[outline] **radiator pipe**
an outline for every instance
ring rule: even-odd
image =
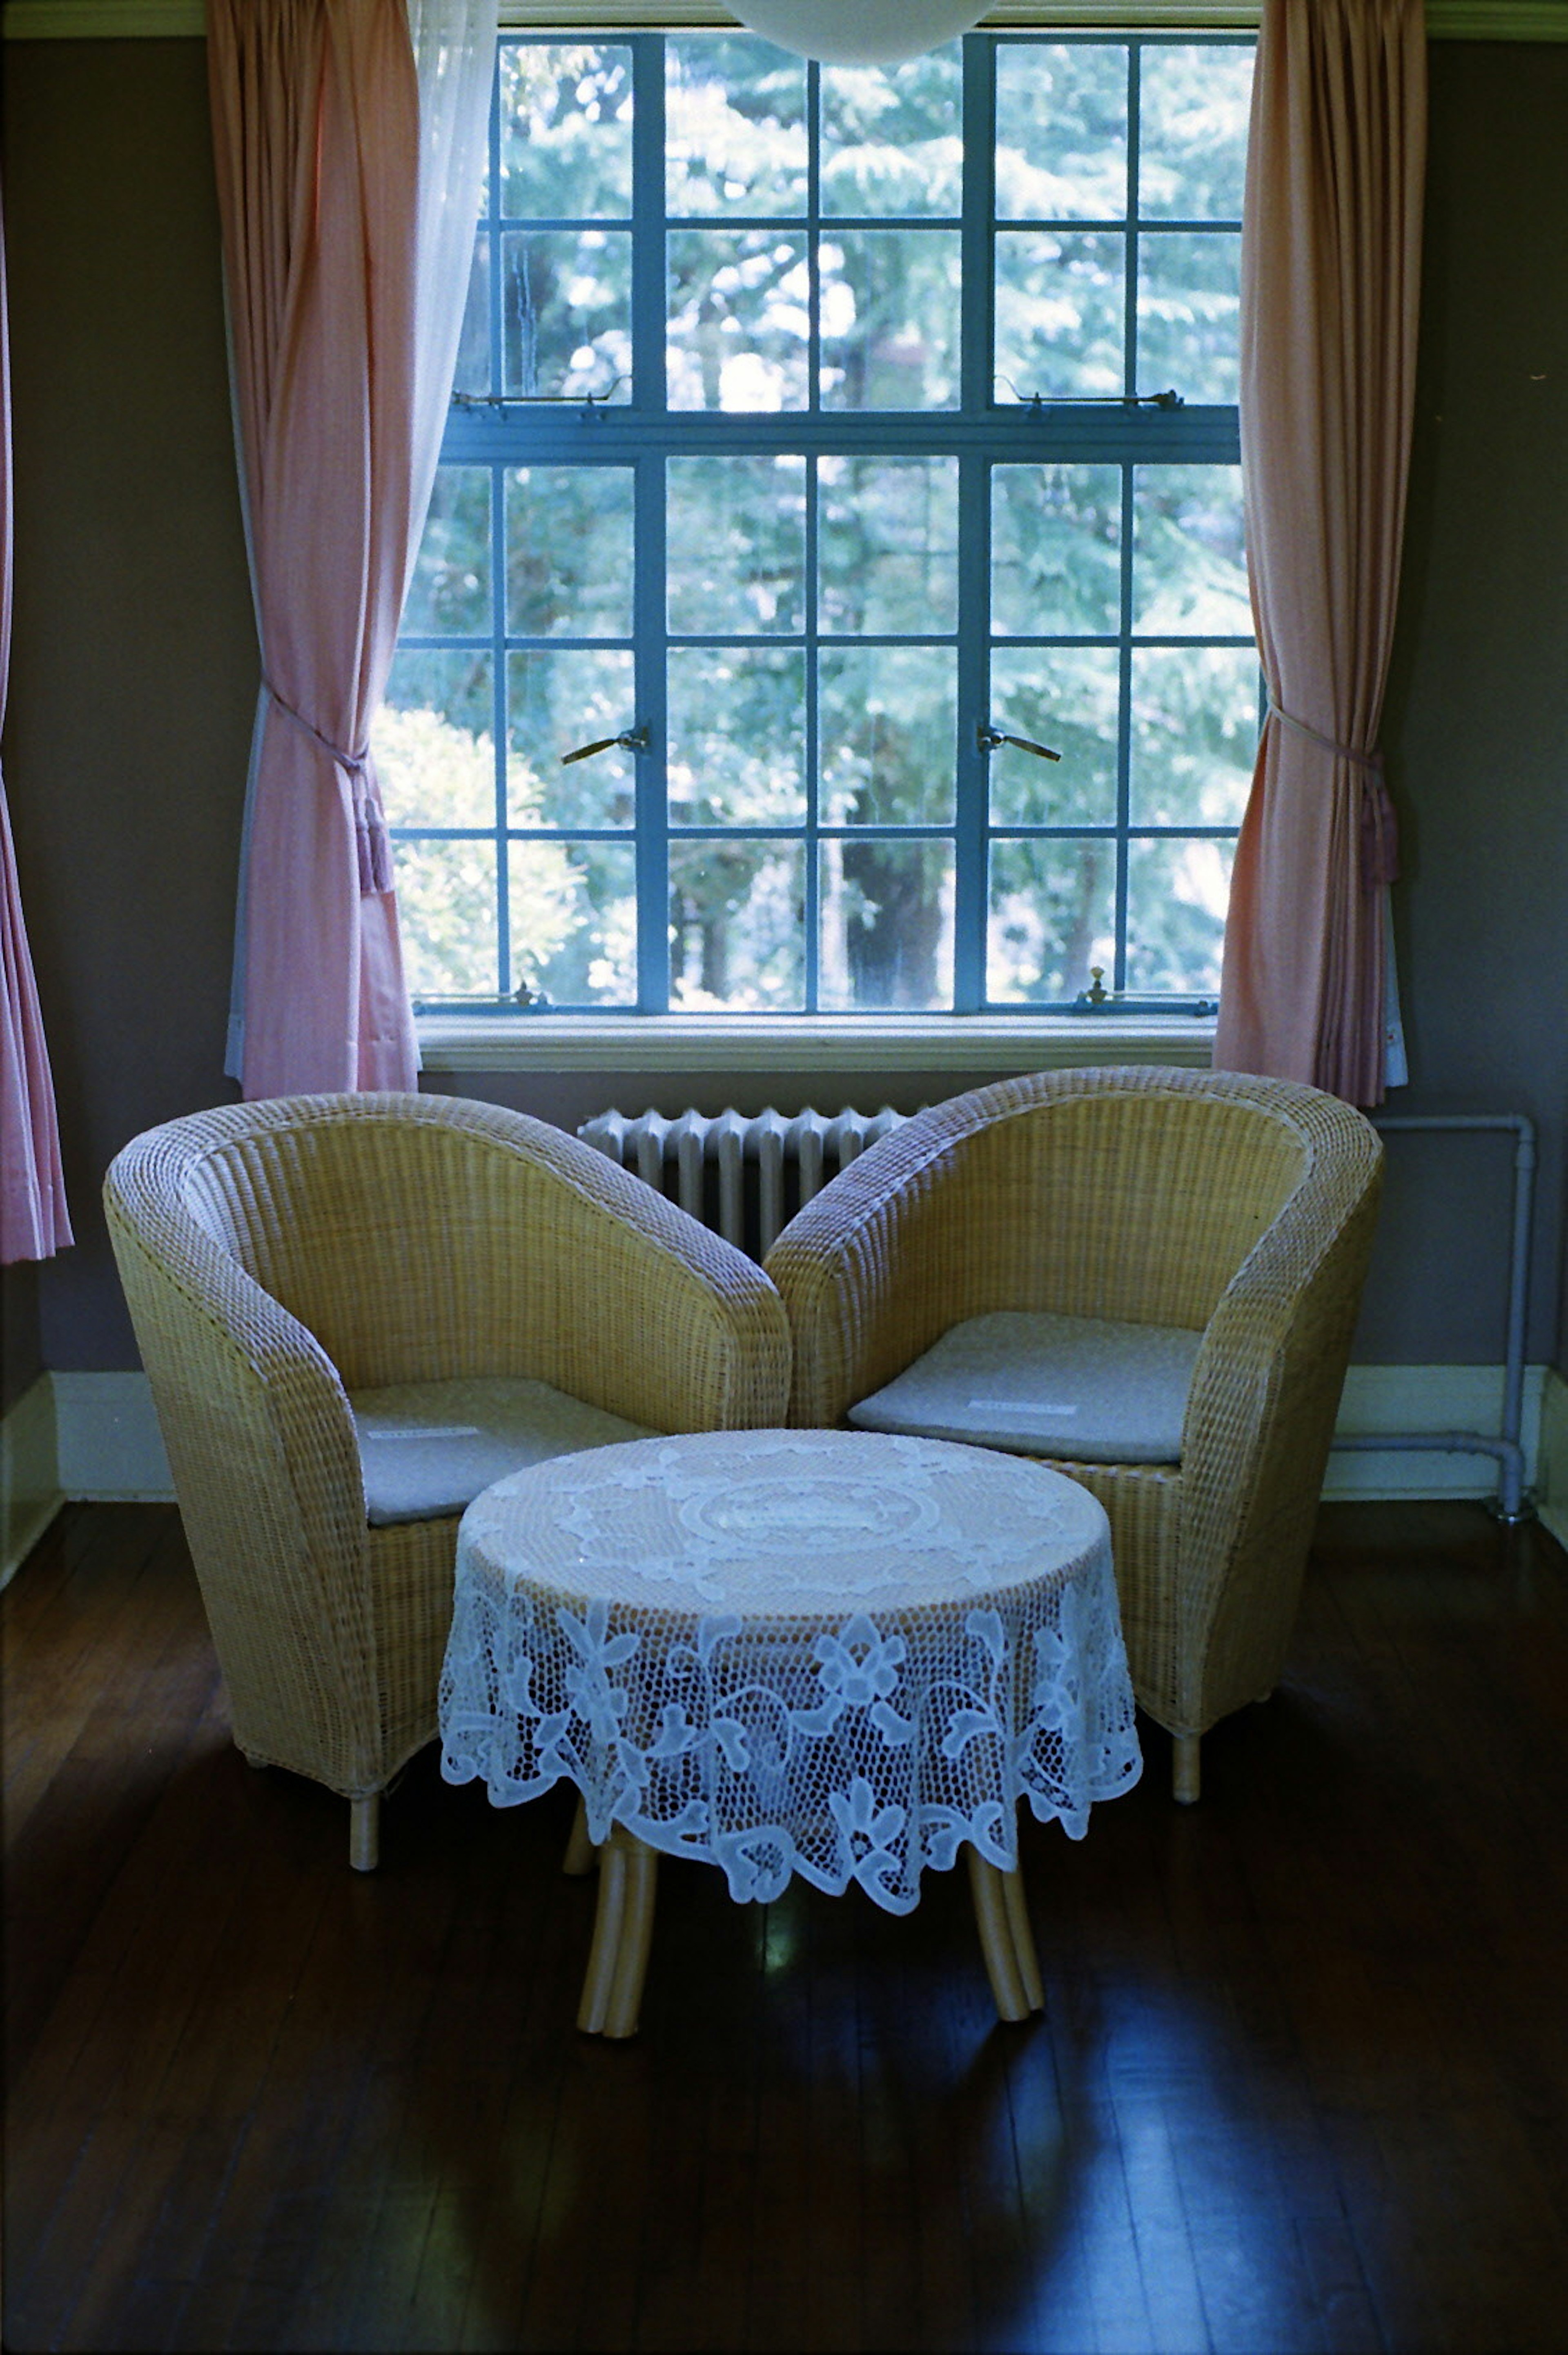
[[[1474,1453],[1494,1456],[1500,1471],[1496,1512],[1502,1522],[1512,1527],[1534,1518],[1534,1507],[1524,1487],[1525,1459],[1521,1438],[1527,1310],[1537,1147],[1535,1124],[1524,1114],[1380,1114],[1373,1121],[1380,1132],[1501,1132],[1514,1135],[1514,1181],[1501,1433],[1495,1437],[1471,1432],[1358,1434],[1333,1440],[1335,1452],[1387,1450],[1409,1452]]]

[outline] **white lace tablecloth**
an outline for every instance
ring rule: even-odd
[[[1093,1803],[1131,1788],[1141,1769],[1104,1508],[1086,1490],[1041,1465],[979,1448],[882,1433],[763,1431],[649,1439],[554,1459],[504,1478],[473,1502],[460,1525],[453,1620],[440,1688],[443,1775],[454,1784],[482,1778],[496,1805],[520,1804],[566,1777],[581,1791],[595,1843],[618,1821],[656,1849],[720,1865],[735,1899],[772,1900],[795,1873],[836,1894],[855,1881],[889,1911],[912,1909],[924,1867],[950,1868],[965,1839],[1004,1871],[1017,1868],[1017,1802],[1081,1838]]]

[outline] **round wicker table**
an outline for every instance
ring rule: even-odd
[[[600,1906],[578,2025],[613,2037],[635,2031],[648,1949],[658,1852],[715,1863],[737,1899],[768,1902],[796,1874],[834,1893],[856,1881],[889,1911],[912,1909],[924,1868],[949,1869],[966,1847],[984,1955],[1001,2017],[1023,2019],[1043,2000],[1018,1864],[1017,1805],[1081,1838],[1093,1803],[1128,1789],[1141,1771],[1104,1510],[1084,1488],[1042,1466],[999,1452],[890,1434],[768,1429],[648,1439],[556,1458],[502,1479],[469,1506],[459,1532],[453,1618],[440,1691],[444,1777],[484,1781],[495,1804],[520,1804],[566,1778],[582,1801],[567,1869],[601,1865]]]

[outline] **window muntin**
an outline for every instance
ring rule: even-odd
[[[965,1010],[1072,1005],[1097,968],[1125,1001],[1188,1007],[1215,992],[1230,861],[1257,733],[1257,677],[1243,559],[1234,400],[1237,221],[1251,47],[1229,41],[976,37],[893,72],[813,69],[744,35],[501,42],[490,165],[451,424],[376,744],[394,838],[411,986],[424,1004],[779,1011]],[[1060,750],[1060,763],[977,740],[984,724]],[[575,745],[636,731],[646,742],[562,767]]]

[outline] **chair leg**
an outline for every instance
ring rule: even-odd
[[[1193,1805],[1199,1800],[1200,1789],[1200,1736],[1197,1734],[1173,1735],[1172,1769],[1174,1800],[1180,1805]]]
[[[1027,1946],[1027,1964],[1019,1953],[1016,1938],[1013,1905],[1009,1904],[1007,1883],[1018,1875],[1006,1875],[970,1846],[966,1850],[977,1927],[987,1974],[999,2017],[1007,2022],[1021,2021],[1044,2002],[1026,1914],[1023,1918],[1023,1933]],[[1021,1913],[1021,1888],[1015,1903]],[[1026,1967],[1033,1985],[1026,1979]]]
[[[624,2040],[635,2032],[651,1937],[656,1886],[657,1853],[617,1824],[599,1851],[600,1886],[593,1936],[576,2024],[581,2031]]]
[[[583,1877],[593,1870],[599,1859],[599,1852],[589,1836],[584,1801],[580,1794],[577,1799],[574,1819],[562,1865],[562,1872],[569,1877]]]
[[[352,1869],[363,1872],[374,1871],[379,1861],[380,1794],[350,1801],[350,1862]]]

